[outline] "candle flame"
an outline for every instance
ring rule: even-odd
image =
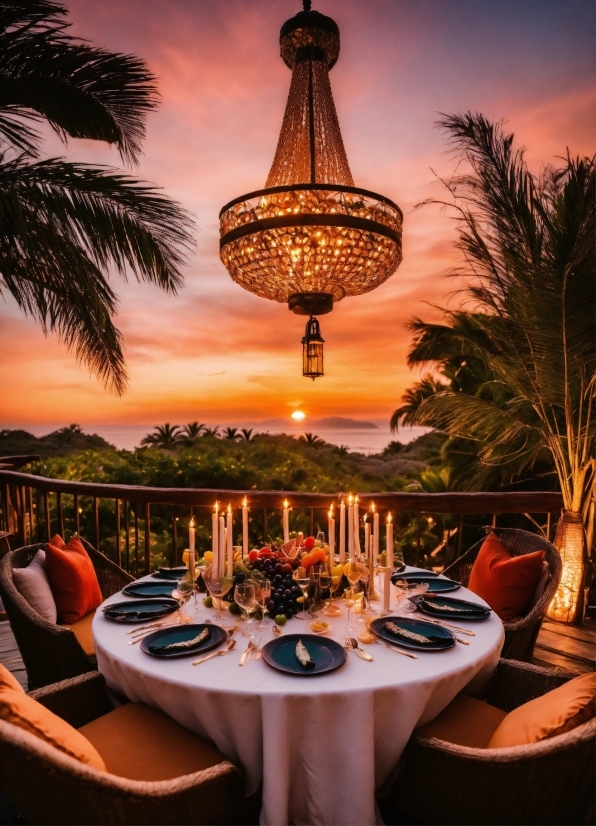
[[[283,505],[284,509],[287,509],[288,507],[288,500],[286,499],[284,499]]]
[[[391,523],[392,519],[391,511],[390,513],[389,511],[387,518],[387,522],[388,524]]]
[[[214,513],[217,514],[218,514],[219,508],[219,502],[216,500],[214,507]]]
[[[243,507],[247,508],[247,497],[245,496],[243,500]]]
[[[231,503],[231,501],[228,505],[227,512],[230,516],[232,512]]]
[[[190,528],[194,530],[195,524],[194,516],[192,516],[190,522]]]
[[[348,498],[350,506],[353,504],[353,497],[351,493],[350,493]]]
[[[370,509],[371,513],[375,514],[375,506],[374,501],[371,505]]]
[[[328,512],[328,517],[329,519],[333,518],[333,507],[331,506]]]
[[[357,494],[355,497],[355,504],[358,504],[359,500],[359,498]]]

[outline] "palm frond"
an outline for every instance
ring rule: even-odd
[[[67,34],[66,9],[57,3],[34,0],[3,1],[0,6],[0,137],[18,149],[34,152],[39,142],[39,135],[18,120],[45,118],[64,140],[67,136],[100,140],[117,145],[123,159],[132,163],[137,162],[145,132],[145,116],[158,103],[155,79],[143,61],[134,56],[111,52],[93,47]]]

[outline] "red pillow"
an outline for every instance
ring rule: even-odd
[[[46,546],[45,569],[56,604],[59,623],[72,624],[99,606],[103,600],[96,573],[90,558],[79,539],[74,536],[67,544],[58,545],[59,537],[55,537]]]
[[[490,533],[484,542],[473,565],[468,585],[469,589],[485,600],[503,621],[508,621],[523,614],[533,596],[538,581],[541,575],[545,551],[539,551],[520,556],[512,556],[495,535]]]

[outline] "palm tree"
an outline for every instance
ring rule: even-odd
[[[146,436],[142,439],[141,444],[166,450],[172,450],[179,446],[182,437],[180,425],[175,425],[171,426],[168,422],[162,426],[156,426],[154,432]]]
[[[223,438],[231,440],[237,440],[240,436],[238,429],[234,427],[225,427],[224,434]]]
[[[309,433],[302,434],[298,439],[311,447],[320,447],[325,444],[324,440],[316,435],[309,432]]]
[[[240,429],[240,440],[243,441],[248,442],[253,441],[255,433],[253,436],[253,429]]]
[[[528,170],[522,150],[512,150],[513,136],[504,134],[501,125],[490,124],[481,114],[443,117],[441,125],[449,131],[456,153],[470,165],[471,172],[446,182],[458,224],[458,245],[465,262],[462,272],[472,277],[464,292],[475,308],[474,318],[486,341],[485,357],[495,382],[509,398],[501,407],[491,398],[445,389],[427,398],[418,408],[415,422],[436,427],[455,437],[479,440],[483,459],[489,462],[508,456],[531,456],[539,445],[550,450],[565,503],[555,542],[563,558],[563,579],[549,611],[553,618],[573,622],[582,585],[584,526],[588,528],[589,542],[593,529],[596,476],[594,408],[596,389],[595,273],[594,268],[596,159],[567,157],[561,169],[546,168],[539,179]]]
[[[33,126],[44,119],[66,143],[68,137],[94,139],[115,145],[125,163],[137,163],[145,130],[145,116],[157,103],[155,79],[140,59],[96,48],[67,34],[66,8],[50,0],[0,0],[0,293],[9,292],[24,313],[37,319],[45,332],[54,331],[107,386],[122,394],[127,380],[119,332],[113,321],[118,299],[106,277],[110,269],[125,277],[129,269],[136,277],[174,293],[182,283],[181,269],[185,250],[191,244],[189,213],[151,186],[111,169],[67,162],[58,158],[39,160],[41,137]]]
[[[220,434],[220,428],[217,426],[213,427],[204,427],[203,430],[202,437],[213,438],[219,438]]]
[[[196,442],[206,427],[205,424],[195,421],[186,425],[182,429],[180,440],[185,446],[191,446],[196,443]]]

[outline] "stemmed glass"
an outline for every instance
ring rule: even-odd
[[[303,620],[307,619],[308,615],[306,609],[308,596],[307,596],[310,583],[310,579],[308,571],[303,567],[301,566],[293,571],[293,579],[302,591],[303,595],[302,612],[295,615],[297,619]]]
[[[262,619],[258,622],[257,627],[260,629],[266,627],[265,617],[266,605],[271,595],[271,582],[266,579],[261,581],[255,581],[255,585],[257,592],[257,600],[262,612]]]
[[[326,564],[321,564],[316,566],[315,575],[318,585],[318,589],[320,596],[326,590],[331,588],[332,582],[331,568]],[[323,610],[323,614],[325,614],[330,605],[331,599],[330,597]]]
[[[221,610],[223,597],[227,594],[233,585],[233,581],[232,577],[225,576],[221,576],[211,568],[203,572],[203,576],[207,589],[216,609],[215,620],[221,620]]]
[[[236,585],[234,594],[236,602],[244,612],[244,619],[247,626],[253,622],[250,616],[251,612],[257,607],[257,594],[254,582],[247,582]],[[251,637],[252,633],[250,629],[245,627],[241,633],[245,636]]]
[[[395,583],[397,590],[398,609],[405,613],[412,613],[416,611],[417,607],[411,600],[411,598],[418,595],[422,596],[428,589],[430,583],[424,582],[408,582],[405,580],[399,580]]]
[[[323,615],[332,617],[333,616],[339,616],[343,613],[338,606],[333,604],[334,595],[339,587],[341,580],[341,576],[333,576],[331,569],[329,572],[330,576],[329,589],[329,601],[322,611]]]
[[[356,597],[356,593],[354,587],[349,588],[345,589],[343,596],[348,612],[348,620],[347,631],[353,631],[354,627],[351,621],[351,610],[355,605],[357,601]]]
[[[188,574],[185,574],[177,583],[176,587],[171,594],[173,598],[177,599],[179,605],[178,614],[182,623],[192,621],[192,617],[184,613],[182,609],[183,605],[189,601],[193,593],[195,585],[189,578]]]

